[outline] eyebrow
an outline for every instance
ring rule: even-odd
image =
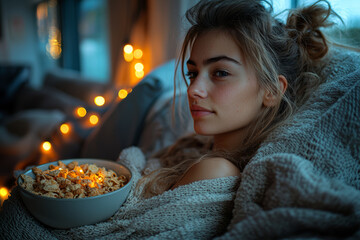
[[[209,65],[209,64],[221,61],[229,61],[235,63],[239,65],[241,65],[241,63],[234,59],[226,56],[218,56],[216,57],[210,58],[203,61],[204,66],[205,65]],[[196,66],[196,64],[193,60],[189,59],[187,62],[187,64]]]

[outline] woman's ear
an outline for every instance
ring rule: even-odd
[[[271,107],[276,105],[278,102],[280,100],[278,95],[274,95],[271,91],[267,90],[266,89],[263,100],[263,104],[267,107]],[[279,75],[278,79],[279,81],[279,85],[281,93],[281,97],[284,94],[287,88],[288,84],[287,80],[284,75]]]
[[[286,78],[284,77],[286,76],[280,75],[279,74],[278,81],[279,79],[280,88],[282,95],[284,94],[288,86],[288,82]]]

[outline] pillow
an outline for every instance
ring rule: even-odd
[[[173,111],[173,90],[168,90],[159,98],[150,110],[145,122],[145,126],[139,143],[139,146],[148,158],[160,150],[171,145],[182,136],[194,133],[193,126],[187,99],[186,93],[177,94],[175,98],[175,108]]]

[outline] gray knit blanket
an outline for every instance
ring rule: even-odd
[[[141,172],[145,166],[145,156],[139,148],[132,147],[122,151],[118,161],[129,167],[132,172],[134,181],[128,198],[122,207],[108,220],[97,224],[84,226],[66,230],[57,230],[45,226],[33,218],[26,209],[21,200],[17,186],[11,193],[11,197],[4,203],[2,212],[0,214],[0,239],[145,239],[210,239],[224,233],[231,220],[236,191],[239,184],[239,177],[230,177],[200,181],[171,190],[149,199],[141,199],[135,190],[136,183],[141,177]]]
[[[36,221],[27,211],[20,200],[17,187],[13,190],[12,195],[5,203],[0,216],[0,239],[210,239],[214,238],[221,239],[360,239],[360,55],[353,52],[333,50],[330,61],[322,72],[328,81],[320,86],[298,113],[284,125],[271,134],[245,168],[240,179],[236,177],[199,181],[176,189],[146,200],[140,200],[132,190],[128,199],[115,215],[107,221],[93,225],[67,230],[58,230],[50,229]],[[130,167],[134,174],[135,183],[140,177],[140,171],[145,165],[144,155],[136,148],[131,148],[124,151],[119,160]]]
[[[360,55],[342,50],[334,50],[329,63],[323,70],[323,75],[327,77],[327,82],[321,85],[309,100],[287,124],[276,131],[263,143],[256,155],[245,168],[242,174],[241,181],[236,197],[233,218],[226,234],[218,239],[360,239]]]

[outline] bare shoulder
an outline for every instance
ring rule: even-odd
[[[233,163],[228,160],[224,158],[218,157],[213,157],[215,158],[210,158],[202,160],[190,167],[184,175],[173,187],[174,189],[178,186],[188,184],[196,181],[208,179],[212,179],[231,176],[240,176],[240,171]]]

